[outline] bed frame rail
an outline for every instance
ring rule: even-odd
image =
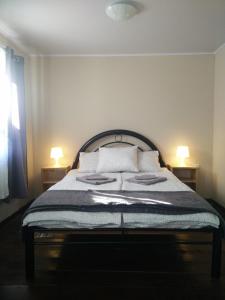
[[[146,229],[138,230],[133,229],[129,230],[113,229],[115,234],[106,233],[110,230],[101,230],[104,234],[104,240],[98,240],[98,244],[110,245],[115,243],[119,245],[130,244],[145,244],[160,243],[158,242],[152,242],[151,239],[152,234],[148,234],[147,231],[155,232],[186,233],[194,232],[211,233],[212,235],[212,242],[192,241],[178,241],[174,243],[179,244],[206,245],[212,244],[211,275],[214,280],[220,278],[221,268],[222,235],[221,227],[218,229],[200,229],[178,230]],[[35,246],[38,245],[76,245],[82,246],[83,245],[93,245],[97,243],[91,237],[101,237],[97,230],[91,230],[90,234],[85,235],[83,232],[88,230],[81,231],[83,230],[76,231],[65,229],[57,229],[51,230],[40,228],[31,227],[25,226],[23,229],[23,238],[25,245],[25,265],[26,277],[27,281],[33,281],[35,274]],[[65,242],[61,243],[49,242],[35,242],[35,233],[58,233],[61,232],[77,234],[77,240],[74,242]],[[160,242],[162,244],[167,244],[167,242]],[[137,230],[138,234],[134,234]],[[144,232],[140,235],[140,231]]]

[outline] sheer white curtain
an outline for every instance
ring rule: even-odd
[[[0,199],[4,199],[9,195],[8,180],[8,125],[9,107],[10,103],[9,98],[9,81],[6,74],[6,53],[4,48],[0,48]]]

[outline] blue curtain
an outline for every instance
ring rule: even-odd
[[[10,90],[12,100],[11,107],[8,120],[9,124],[8,131],[8,175],[9,197],[12,198],[24,198],[28,195],[27,180],[26,137],[26,127],[25,104],[25,96],[24,73],[24,58],[20,56],[15,55],[13,50],[7,47],[6,52],[6,71],[11,84],[11,92]]]

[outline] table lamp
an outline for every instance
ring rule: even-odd
[[[63,152],[61,147],[53,147],[51,148],[50,157],[53,158],[55,161],[55,165],[53,166],[58,167],[60,166],[59,163],[59,158],[63,157]]]

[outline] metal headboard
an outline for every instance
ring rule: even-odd
[[[132,137],[138,139],[149,147],[148,151],[149,150],[155,150],[159,152],[159,158],[160,166],[162,167],[166,167],[166,165],[159,150],[155,145],[154,143],[149,140],[149,139],[142,135],[133,131],[120,129],[114,129],[116,130],[111,130],[100,133],[96,135],[87,141],[79,150],[73,163],[72,168],[73,169],[77,168],[78,167],[79,159],[79,153],[81,152],[85,152],[92,145],[107,137],[113,136],[115,137],[115,141],[105,143],[100,146],[103,147],[115,144],[125,144],[133,146],[134,144],[130,142],[124,141],[122,140],[124,135],[125,136]],[[142,151],[144,150],[139,146],[138,145],[139,150]],[[120,137],[120,140],[117,140],[117,137]],[[98,146],[97,148],[95,151],[98,151]]]

